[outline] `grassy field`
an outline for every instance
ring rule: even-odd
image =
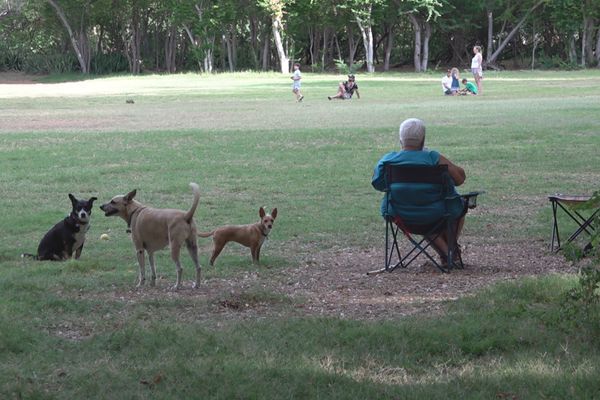
[[[226,223],[255,223],[259,206],[277,207],[280,213],[263,258],[259,281],[285,269],[293,272],[308,253],[350,248],[358,252],[381,245],[382,225],[378,212],[379,194],[370,187],[371,171],[381,155],[396,148],[398,124],[408,117],[419,117],[427,123],[427,143],[467,170],[466,190],[487,190],[465,228],[465,239],[477,244],[547,242],[551,231],[548,193],[586,194],[600,188],[600,118],[600,72],[507,72],[486,74],[483,97],[442,97],[439,74],[401,74],[358,76],[361,100],[328,102],[342,76],[303,74],[304,103],[294,102],[289,78],[274,74],[181,75],[101,78],[72,82],[51,78],[35,84],[0,84],[0,211],[0,398],[360,398],[600,398],[598,340],[565,323],[559,310],[563,292],[574,285],[574,276],[550,276],[501,285],[446,305],[443,313],[380,321],[295,315],[299,299],[252,287],[241,302],[267,304],[271,311],[254,318],[229,318],[213,312],[216,300],[203,289],[191,293],[192,270],[188,257],[183,257],[185,288],[181,294],[144,289],[134,300],[124,295],[134,287],[137,271],[134,253],[123,221],[106,217],[96,208],[82,259],[59,264],[21,261],[20,252],[34,252],[42,235],[69,211],[68,192],[80,197],[98,196],[98,204],[136,188],[140,202],[157,207],[188,208],[192,199],[189,182],[198,182],[202,193],[196,219],[201,231]],[[205,290],[223,280],[235,280],[252,268],[248,250],[228,246],[214,268],[206,267],[211,242],[200,239]],[[176,274],[166,251],[157,256],[160,287],[171,285]],[[108,242],[98,239],[103,232],[112,236]]]

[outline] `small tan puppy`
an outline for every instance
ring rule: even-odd
[[[260,250],[264,242],[267,238],[273,226],[274,221],[277,216],[277,208],[273,209],[270,214],[266,213],[262,206],[259,210],[260,221],[254,224],[244,225],[229,225],[221,227],[207,233],[197,233],[201,237],[208,237],[213,236],[213,242],[214,246],[209,265],[213,266],[215,260],[228,242],[233,241],[250,248],[253,262],[258,265],[260,256]]]
[[[200,284],[201,270],[198,259],[197,238],[197,231],[193,217],[199,202],[200,192],[197,183],[190,183],[194,196],[193,204],[188,211],[169,209],[158,209],[145,206],[135,200],[136,189],[125,195],[119,195],[114,197],[107,203],[99,207],[105,212],[105,216],[120,216],[127,224],[136,252],[139,265],[139,278],[138,287],[145,284],[145,262],[144,251],[148,252],[148,257],[151,269],[151,286],[155,286],[156,276],[154,253],[169,245],[171,252],[171,256],[176,265],[177,277],[174,289],[178,290],[181,286],[182,270],[180,259],[181,246],[185,243],[196,269],[196,280],[193,287],[197,288]]]

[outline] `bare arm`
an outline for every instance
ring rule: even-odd
[[[454,182],[455,186],[459,186],[463,184],[466,178],[466,175],[464,169],[454,164],[444,156],[440,154],[440,156],[438,164],[443,165],[448,165],[448,171]]]
[[[356,91],[357,98],[360,99],[360,95],[358,89],[354,90]]]

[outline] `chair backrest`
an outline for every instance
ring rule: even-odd
[[[439,204],[444,210],[446,207],[446,198],[451,191],[451,179],[449,174],[447,165],[426,166],[418,165],[403,165],[387,164],[385,167],[386,199],[387,197],[385,212],[387,215],[390,203],[394,203],[394,207],[408,208],[420,207],[433,204]],[[395,184],[396,187],[400,186],[397,191],[391,186]]]
[[[385,176],[386,184],[388,188],[394,183],[422,183],[437,184],[445,186],[449,183],[448,165],[425,166],[415,165],[403,165],[385,164]]]

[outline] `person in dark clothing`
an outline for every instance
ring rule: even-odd
[[[328,100],[337,99],[351,99],[354,93],[356,93],[358,99],[360,99],[360,95],[358,90],[358,86],[355,80],[355,76],[351,74],[352,75],[348,75],[348,80],[344,82],[340,82],[336,96],[328,96]]]

